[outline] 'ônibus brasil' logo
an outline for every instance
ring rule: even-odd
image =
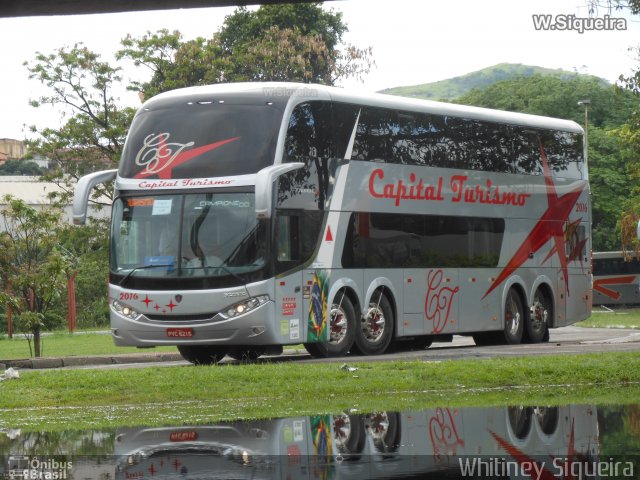
[[[192,148],[195,142],[189,142],[184,144],[178,143],[169,143],[170,132],[157,134],[153,133],[145,137],[142,145],[135,158],[136,165],[143,167],[141,171],[136,174],[133,178],[144,178],[149,176],[156,175],[161,179],[168,179],[172,178],[172,169],[196,157],[221,146],[236,140],[241,137],[234,137],[216,142],[196,148]]]

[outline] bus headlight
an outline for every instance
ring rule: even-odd
[[[133,320],[137,319],[140,315],[136,310],[129,306],[124,304],[117,300],[114,300],[111,305],[113,310],[117,313],[128,318]]]
[[[238,303],[227,308],[219,313],[222,318],[226,320],[249,312],[268,302],[270,297],[267,295],[261,295],[259,296],[253,297]]]

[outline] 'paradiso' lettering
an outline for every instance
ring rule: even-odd
[[[408,183],[401,179],[394,183],[384,183],[384,171],[376,168],[369,177],[369,193],[375,198],[393,199],[396,206],[399,206],[402,200],[418,200],[441,201],[445,200],[443,193],[444,177],[439,177],[435,183],[425,182],[423,178],[418,179],[414,173],[410,173]],[[503,205],[524,206],[531,193],[519,193],[510,191],[493,184],[491,180],[487,180],[484,185],[468,185],[468,175],[453,175],[449,182],[452,194],[451,203],[479,203],[497,205]]]

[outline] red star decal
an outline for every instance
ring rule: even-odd
[[[152,477],[155,475],[156,471],[156,470],[153,464],[152,463],[148,470]]]
[[[173,466],[176,471],[177,471],[182,464],[178,458],[176,458],[172,463]]]
[[[539,478],[543,480],[550,480],[560,478],[567,480],[577,480],[573,473],[572,465],[577,461],[579,462],[584,455],[575,452],[574,418],[571,423],[571,431],[569,441],[567,448],[567,456],[561,457],[563,461],[561,464],[564,475],[562,476],[556,475],[546,468],[542,468]],[[540,464],[540,461],[530,457],[503,438],[492,431],[488,431],[491,435],[503,449],[521,465],[532,465],[534,462]],[[530,473],[531,478],[536,478],[532,470]],[[561,467],[559,466],[553,470]]]
[[[153,302],[153,300],[151,299],[149,299],[148,295],[146,295],[144,300],[141,301],[144,303],[145,303],[147,309],[149,308],[149,304]]]
[[[172,299],[169,304],[165,305],[165,306],[169,308],[172,313],[173,309],[173,308],[177,306],[177,305],[172,302]]]
[[[202,154],[215,149],[240,138],[241,137],[233,137],[189,150],[180,153],[176,155],[166,146],[165,138],[162,139],[157,151],[157,160],[159,164],[154,167],[153,172],[148,172],[146,168],[135,175],[134,178],[143,178],[154,175],[157,175],[159,179],[172,179],[172,169]]]
[[[568,295],[569,293],[567,267],[568,261],[565,251],[565,237],[563,227],[582,192],[586,185],[582,184],[560,198],[557,194],[548,164],[547,157],[542,144],[540,142],[540,150],[547,193],[548,207],[531,231],[525,240],[485,293],[483,299],[487,296],[516,270],[525,263],[529,255],[538,251],[551,240],[554,244],[551,251],[547,256],[544,261],[548,260],[553,254],[557,254],[563,274]]]
[[[157,304],[156,303],[154,307],[153,307],[156,311],[160,310],[161,307]]]

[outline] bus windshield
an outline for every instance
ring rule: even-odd
[[[266,229],[264,223],[256,220],[253,193],[193,193],[195,194],[121,197],[114,202],[112,225],[111,272],[119,276],[167,278],[240,276],[263,268],[265,263]]]
[[[282,114],[279,108],[271,103],[252,104],[241,103],[231,98],[224,100],[208,99],[184,101],[174,105],[178,100],[153,105],[140,111],[134,119],[123,152],[119,170],[120,178],[174,179],[203,178],[252,174],[269,165],[273,164],[278,131]]]

